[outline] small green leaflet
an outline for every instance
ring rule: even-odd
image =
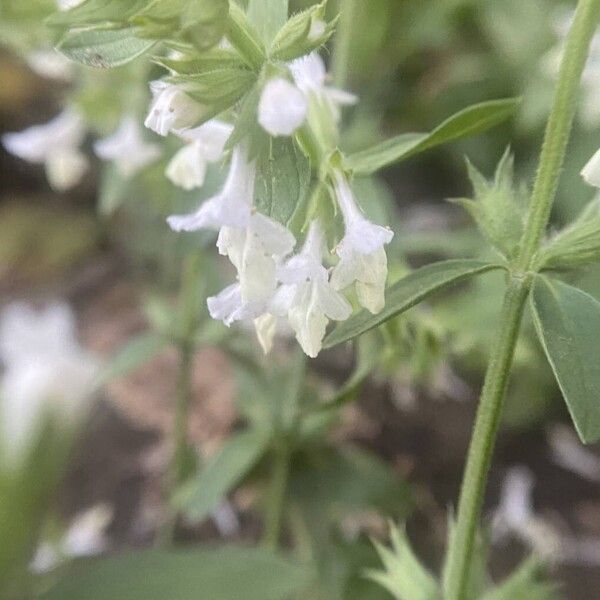
[[[270,217],[283,224],[288,225],[297,207],[302,206],[309,189],[311,175],[309,162],[303,153],[298,149],[293,140],[284,138],[273,138],[271,142],[261,154],[258,161],[257,181],[255,191],[255,207],[263,214]]]
[[[48,24],[54,26],[72,26],[76,27],[91,26],[100,26],[120,24],[126,23],[129,18],[137,12],[145,7],[147,0],[87,0],[82,3],[66,11],[59,11],[52,15],[47,21]]]
[[[411,273],[387,289],[385,308],[379,313],[374,315],[364,309],[359,312],[337,326],[324,340],[324,347],[328,348],[352,339],[381,324],[416,305],[430,295],[453,283],[460,281],[466,278],[493,270],[504,268],[500,265],[469,259],[456,259],[430,264]]]
[[[266,550],[230,546],[214,549],[208,549],[161,551],[153,550],[116,556],[73,567],[48,591],[39,595],[39,600],[250,600],[289,600],[292,596],[301,597],[301,593],[311,581],[311,573],[305,568]]]
[[[138,57],[150,49],[156,43],[151,40],[143,40],[135,37],[131,29],[106,30],[95,29],[70,32],[66,34],[57,45],[57,49],[70,59],[88,66],[99,68],[111,68],[125,64]]]
[[[104,367],[99,376],[100,383],[104,384],[133,371],[145,363],[169,345],[170,341],[166,336],[154,331],[149,331],[143,333],[132,339],[122,347]]]
[[[257,30],[266,46],[269,46],[275,36],[282,26],[286,23],[288,15],[288,0],[249,0],[247,14],[249,19]]]
[[[269,439],[265,431],[251,430],[233,436],[226,441],[223,446],[209,461],[196,477],[183,486],[175,496],[174,501],[176,507],[185,511],[187,518],[199,523],[216,509],[226,496],[258,461],[266,450]]]
[[[429,133],[408,133],[399,135],[373,147],[350,155],[346,158],[345,165],[359,175],[369,175],[385,167],[408,158],[414,155],[429,149],[454,140],[480,133],[498,124],[513,115],[520,102],[518,97],[484,102],[465,108],[449,118]]]
[[[600,362],[598,358],[598,346],[600,338],[600,302],[584,292],[563,282],[538,275],[533,286],[532,305],[535,325],[540,340],[557,380],[566,402],[577,432],[584,443],[592,443],[600,439]]]

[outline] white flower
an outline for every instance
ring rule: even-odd
[[[2,138],[3,145],[12,154],[34,164],[44,164],[50,185],[57,191],[64,191],[73,187],[80,181],[88,166],[88,160],[81,152],[79,148],[85,136],[85,129],[84,122],[81,116],[73,110],[67,109],[48,123],[31,127],[21,132],[5,134]]]
[[[242,300],[249,303],[265,302],[274,294],[277,285],[276,266],[277,260],[287,255],[293,250],[295,243],[295,238],[285,226],[259,213],[253,213],[246,228],[223,227],[219,234],[217,244],[220,254],[228,256],[237,270]]]
[[[27,54],[26,59],[28,66],[37,74],[43,77],[60,81],[69,82],[73,76],[73,63],[57,51],[52,48],[47,50],[38,50]]]
[[[53,570],[68,559],[94,556],[104,553],[108,548],[108,541],[105,534],[105,530],[114,516],[112,509],[104,504],[99,504],[76,516],[62,538],[56,542],[47,541],[40,544],[37,549],[30,567],[34,573],[45,573]]]
[[[308,104],[304,94],[298,87],[285,79],[278,77],[268,81],[262,92],[258,107],[258,120],[261,126],[272,136],[288,136],[293,134],[295,130],[303,124],[307,116]]]
[[[500,501],[493,517],[492,528],[493,537],[500,539],[512,534],[527,544],[540,555],[550,556],[558,554],[560,549],[560,540],[557,532],[544,520],[534,513],[532,498],[534,479],[532,473],[525,467],[517,466],[509,469],[502,485]]]
[[[582,170],[581,175],[586,182],[590,185],[600,188],[600,148],[590,159],[586,164]]]
[[[121,175],[128,178],[133,176],[148,165],[155,161],[161,154],[160,147],[156,144],[146,142],[143,137],[141,128],[136,119],[130,115],[123,119],[117,131],[110,136],[94,143],[94,149],[98,157],[105,160],[114,162]]]
[[[327,77],[326,67],[322,59],[318,53],[312,51],[312,53],[294,60],[289,65],[296,84],[301,91],[309,98],[312,94],[320,101],[325,103],[329,108],[334,119],[338,120],[340,116],[339,106],[351,105],[355,104],[359,98],[353,94],[337,88],[326,85]]]
[[[246,149],[239,144],[233,149],[231,163],[227,178],[221,191],[215,196],[205,201],[196,212],[185,215],[176,215],[168,217],[167,222],[174,231],[193,231],[205,228],[219,229],[224,226],[243,228],[248,224],[252,210],[252,204],[254,193],[254,184],[256,173],[256,167],[254,162],[248,160]]]
[[[161,80],[151,82],[150,87],[153,95],[153,99],[144,125],[162,136],[166,136],[171,131],[194,127],[205,113],[205,108],[190,97],[182,86],[165,82]]]
[[[188,143],[176,153],[167,167],[166,174],[172,183],[188,191],[200,187],[204,184],[205,176],[208,163],[214,163],[221,159],[225,145],[233,129],[231,125],[218,120],[214,119],[196,128],[183,131],[178,134]]]
[[[58,9],[62,11],[66,11],[79,5],[83,3],[84,0],[57,0],[57,5]]]
[[[341,321],[347,319],[353,310],[347,300],[333,289],[329,283],[327,270],[322,264],[322,256],[324,245],[324,237],[320,224],[316,220],[311,223],[305,243],[300,253],[288,260],[278,271],[278,276],[283,285],[278,289],[269,305],[268,312],[276,316],[287,316],[298,341],[306,354],[311,357],[316,357],[322,347],[322,342],[329,319]]]
[[[82,414],[92,390],[93,380],[97,372],[97,362],[80,347],[75,338],[75,324],[73,315],[67,305],[51,306],[38,313],[25,304],[12,304],[4,312],[0,320],[0,360],[5,368],[0,393],[0,436],[7,456],[16,462],[26,452],[33,437],[38,434],[44,418],[50,413],[54,413],[64,423],[70,427],[74,425]]]
[[[383,246],[390,242],[394,234],[390,229],[375,224],[366,219],[356,202],[347,179],[340,171],[335,176],[335,192],[337,201],[343,216],[345,227],[345,234],[335,251],[340,260],[333,270],[331,281],[334,288],[340,291],[355,282],[357,294],[360,304],[374,314],[381,311],[385,304],[384,294],[387,275],[387,257]]]
[[[264,304],[251,304],[243,301],[239,282],[227,287],[216,296],[210,297],[206,300],[210,315],[213,319],[222,321],[228,328],[233,322],[258,318],[264,311]]]

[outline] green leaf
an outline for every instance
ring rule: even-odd
[[[310,53],[325,44],[334,32],[337,19],[327,22],[325,15],[327,0],[324,1],[292,16],[277,33],[272,44],[270,55],[277,60],[288,61]],[[315,36],[315,30],[323,23],[322,31]]]
[[[532,306],[537,333],[564,397],[578,434],[584,443],[592,443],[600,439],[600,363],[598,359],[598,342],[600,338],[600,302],[584,292],[565,283],[542,276],[537,276],[534,284],[532,298]]]
[[[397,136],[373,147],[350,155],[346,159],[346,166],[357,174],[368,175],[394,163],[404,160],[414,155],[429,149],[454,140],[480,133],[513,116],[520,101],[519,97],[483,102],[469,107],[462,110],[449,118],[429,133],[408,133]]]
[[[255,194],[255,206],[263,214],[272,218],[285,225],[289,223],[292,218],[297,207],[302,205],[309,188],[311,174],[308,160],[291,139],[283,138],[272,138],[271,143],[259,158]]]
[[[189,0],[170,0],[166,2],[163,0],[150,0],[138,11],[130,17],[129,22],[139,27],[138,33],[142,37],[147,37],[162,38],[171,36],[179,31],[180,25],[180,18],[186,5]]]
[[[151,48],[155,42],[151,40],[143,40],[135,37],[131,29],[119,29],[117,30],[88,30],[69,32],[58,42],[57,49],[70,59],[88,66],[99,68],[111,68],[125,64],[140,56]]]
[[[269,45],[281,27],[286,23],[288,15],[288,0],[249,0],[247,12],[248,19],[253,23],[265,45]]]
[[[130,17],[145,6],[148,0],[87,0],[67,11],[61,11],[57,12],[48,18],[47,23],[53,26],[73,26],[80,27],[87,26],[112,25],[125,23]]]
[[[400,314],[416,305],[430,295],[452,284],[470,277],[493,270],[503,268],[501,265],[483,262],[471,259],[455,259],[431,264],[416,270],[397,282],[386,290],[386,299],[385,308],[379,313],[374,315],[363,309],[346,321],[337,326],[324,340],[324,347],[328,348],[352,339]]]
[[[392,524],[391,529],[391,539],[392,547],[388,548],[376,542],[375,545],[385,570],[369,570],[367,576],[389,591],[398,600],[440,600],[441,596],[438,584],[434,577],[421,563],[413,552],[406,533]]]
[[[98,212],[105,217],[110,217],[123,203],[127,199],[131,184],[131,179],[123,176],[115,164],[110,164],[104,168],[101,177],[98,195]]]
[[[76,567],[48,591],[40,596],[41,600],[141,600],[288,600],[292,594],[300,593],[311,581],[310,571],[277,555],[263,550],[231,547],[204,549],[189,551],[149,551],[112,557]]]
[[[204,50],[212,47],[219,43],[226,31],[229,8],[229,0],[191,0],[186,6],[181,16],[181,25],[184,37],[200,50]]]
[[[269,439],[264,430],[250,430],[233,436],[227,440],[221,449],[214,455],[200,472],[197,477],[187,483],[176,493],[173,501],[176,507],[185,511],[187,517],[195,522],[200,522],[210,514],[258,461],[267,449]]]
[[[167,347],[170,343],[167,337],[157,332],[150,331],[143,333],[129,341],[104,367],[99,377],[101,383],[106,383],[119,377],[126,375],[145,363],[163,349]]]
[[[514,180],[513,157],[508,147],[496,168],[494,179],[489,181],[467,160],[468,173],[474,190],[474,199],[461,198],[451,200],[459,204],[468,211],[476,223],[480,231],[496,250],[509,259],[516,255],[518,249],[524,225],[528,194],[527,188],[515,186]]]

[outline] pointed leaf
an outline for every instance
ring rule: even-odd
[[[196,477],[183,486],[181,490],[175,495],[174,504],[179,508],[185,511],[188,518],[196,522],[201,521],[208,516],[256,463],[267,449],[269,438],[264,431],[251,430],[235,435],[227,440],[224,445],[209,461]]]
[[[410,133],[402,134],[373,147],[348,156],[346,162],[347,167],[354,170],[356,174],[369,175],[387,166],[439,145],[461,138],[477,134],[494,126],[513,115],[520,101],[517,97],[479,103],[462,110],[449,118],[429,133]]]
[[[300,593],[311,580],[310,572],[278,555],[262,550],[231,547],[185,551],[149,551],[112,557],[76,567],[48,591],[40,596],[40,600],[147,600],[283,600],[289,600],[290,595]]]
[[[286,23],[288,15],[288,0],[249,0],[247,14],[249,19],[253,24],[259,33],[265,45],[269,45],[282,26]]]
[[[592,443],[600,439],[600,363],[598,359],[598,346],[600,338],[600,302],[584,292],[563,282],[539,275],[534,283],[532,303],[535,324],[538,335],[557,380],[580,438],[585,443]]]
[[[339,325],[325,338],[324,347],[327,348],[352,339],[398,315],[416,305],[430,295],[451,284],[472,276],[496,269],[501,269],[501,265],[469,259],[456,259],[431,264],[414,271],[387,289],[385,308],[379,313],[374,315],[364,309]]]
[[[145,40],[135,37],[132,31],[128,29],[111,30],[88,30],[69,32],[62,38],[57,47],[59,51],[72,60],[88,66],[99,68],[110,68],[119,66],[127,63],[138,57],[150,49],[156,43],[151,40]]]

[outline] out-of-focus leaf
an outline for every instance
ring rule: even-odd
[[[383,563],[384,570],[368,570],[368,577],[385,588],[398,600],[439,600],[441,597],[438,583],[432,574],[422,565],[413,552],[408,539],[404,531],[392,525],[391,530],[391,549],[379,543],[375,543],[376,548]]]
[[[201,521],[209,515],[244,476],[256,463],[267,449],[269,438],[264,430],[251,430],[233,436],[227,440],[223,446],[209,461],[196,477],[183,486],[176,494],[173,502],[177,507],[185,512],[187,517],[196,522]]]
[[[104,26],[125,23],[127,19],[147,4],[147,0],[85,0],[84,2],[66,11],[59,11],[50,16],[47,22],[51,25],[56,26],[73,26],[77,27],[90,26]]]
[[[285,225],[289,223],[295,211],[296,207],[302,204],[309,189],[310,177],[310,166],[307,159],[291,139],[273,138],[271,147],[266,149],[259,158],[258,165],[258,174],[255,192],[255,206],[261,213],[274,219]]]
[[[103,169],[98,194],[98,212],[105,217],[109,217],[116,212],[127,198],[128,192],[130,188],[130,179],[123,177],[120,173],[118,169],[114,164],[110,164]]]
[[[125,64],[140,56],[151,48],[155,42],[151,40],[138,39],[130,29],[105,30],[97,29],[67,32],[57,45],[57,49],[70,59],[88,66],[99,68],[111,68]]]
[[[186,5],[181,16],[181,24],[183,31],[184,37],[194,44],[195,47],[201,50],[205,50],[214,46],[222,39],[226,29],[229,10],[229,0],[193,0]]]
[[[126,375],[145,363],[163,349],[169,345],[169,339],[160,333],[151,331],[141,334],[130,341],[109,361],[102,371],[99,377],[101,383],[105,383],[122,376]]]
[[[598,341],[600,337],[600,303],[588,294],[563,282],[538,275],[534,284],[532,299],[532,306],[537,333],[564,397],[578,434],[584,443],[592,443],[600,439],[600,364],[598,360]]]
[[[229,547],[214,549],[202,549],[190,551],[151,551],[112,557],[76,567],[48,591],[40,596],[40,600],[240,600],[288,600],[294,594],[298,594],[310,583],[311,575],[308,570],[277,555],[264,550]]]
[[[520,102],[519,97],[483,102],[464,109],[449,118],[429,133],[408,133],[399,135],[373,147],[347,156],[345,164],[357,174],[362,175],[369,175],[387,166],[439,145],[465,137],[477,134],[496,125],[510,117],[514,114]]]
[[[501,265],[470,259],[456,259],[431,264],[416,270],[400,280],[386,290],[386,299],[385,308],[379,313],[374,315],[363,309],[335,328],[324,340],[324,347],[327,348],[352,339],[398,315],[416,305],[430,295],[451,284],[482,273],[501,268]]]
[[[288,0],[249,0],[247,12],[248,17],[259,33],[265,45],[269,45],[281,27],[286,23],[288,14]]]

